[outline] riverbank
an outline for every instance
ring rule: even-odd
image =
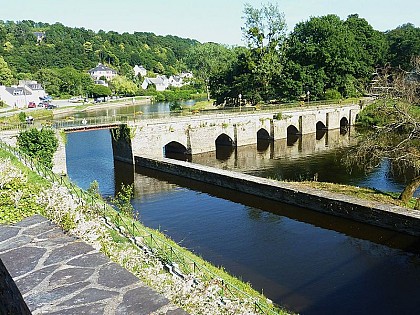
[[[59,225],[70,234],[78,237],[104,253],[114,261],[123,266],[174,303],[193,314],[257,314],[260,307],[268,315],[274,310],[268,300],[245,284],[229,275],[221,269],[212,266],[196,256],[167,239],[159,232],[146,228],[138,222],[119,214],[102,202],[84,199],[87,195],[78,190],[72,191],[72,186],[66,186],[66,179],[60,178],[46,172],[39,176],[20,163],[16,158],[4,151],[0,150],[1,167],[0,178],[2,204],[0,214],[0,224],[17,222],[25,217],[40,213]],[[186,273],[187,265],[193,266],[194,272]],[[238,289],[237,294],[233,294],[234,288]],[[51,184],[51,178],[55,179]],[[156,248],[156,244],[162,245]]]

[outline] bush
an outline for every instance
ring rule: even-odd
[[[36,159],[47,167],[51,169],[53,165],[53,156],[56,151],[58,147],[58,141],[53,130],[44,128],[40,130],[34,128],[22,132],[18,135],[17,140],[17,144],[20,150],[27,154],[31,157]]]
[[[325,99],[328,100],[337,100],[342,98],[342,96],[340,92],[338,90],[334,89],[327,89],[324,94]]]

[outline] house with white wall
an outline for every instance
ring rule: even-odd
[[[139,74],[143,77],[145,77],[147,75],[147,71],[141,64],[140,66],[136,65],[135,65],[133,69],[133,70],[135,74],[135,76],[138,76]]]
[[[166,76],[162,75],[163,76],[158,76],[155,78],[150,78],[146,77],[143,82],[141,86],[143,89],[147,89],[150,85],[154,85],[156,87],[156,91],[163,91],[167,89],[170,85],[169,80]]]
[[[88,72],[93,79],[94,80],[99,80],[103,77],[105,77],[107,81],[108,81],[112,80],[116,75],[117,77],[117,71],[100,63],[98,63],[98,65],[94,68],[90,69]]]
[[[35,104],[39,103],[40,99],[45,98],[47,94],[41,85],[35,81],[27,81],[21,80],[17,86],[0,86],[0,101],[4,102],[8,106],[19,108],[26,108],[30,102],[34,102]]]

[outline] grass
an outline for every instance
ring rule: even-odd
[[[398,199],[399,193],[384,192],[374,189],[354,186],[339,184],[322,182],[310,181],[303,181],[301,182],[293,182],[294,185],[319,189],[342,194],[355,197],[366,200],[379,202],[381,203],[390,204],[413,209],[417,200],[413,197],[408,205],[403,203]]]

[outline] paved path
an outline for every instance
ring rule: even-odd
[[[77,314],[152,314],[186,315],[187,313],[171,304],[168,299],[149,288],[133,275],[85,243],[76,238],[64,234],[62,230],[41,216],[36,215],[13,225],[0,225],[0,258],[13,278],[32,314],[58,314],[62,315]]]

